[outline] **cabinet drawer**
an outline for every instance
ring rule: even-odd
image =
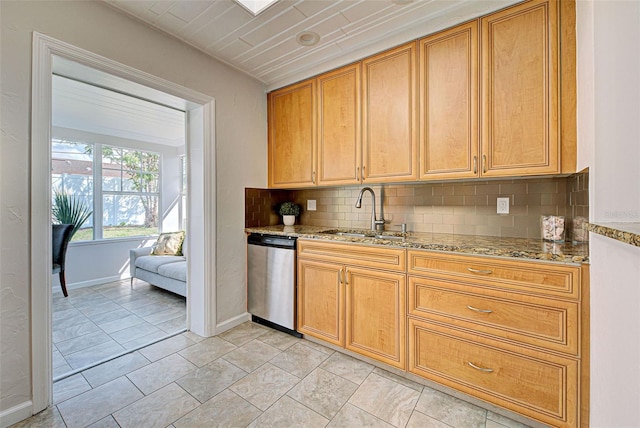
[[[380,246],[370,246],[351,243],[330,243],[321,241],[298,239],[298,245],[297,254],[299,258],[313,258],[313,260],[319,260],[364,267],[373,267],[381,269],[404,272],[406,265],[406,251],[403,249],[391,248]]]
[[[470,282],[476,285],[499,289],[532,293],[543,295],[578,299],[580,295],[580,267],[578,266],[539,262],[512,261],[503,259],[438,253],[416,250],[408,250],[408,273],[436,278],[449,279]]]
[[[483,343],[474,341],[471,335],[435,324],[409,319],[409,370],[413,373],[462,391],[554,426],[577,426],[578,360],[560,357],[510,346],[504,347],[497,342],[481,339]]]
[[[538,297],[497,292],[488,294],[486,290],[479,289],[469,290],[470,287],[445,281],[411,276],[409,280],[409,313],[414,316],[425,317],[450,324],[522,343],[577,355],[579,343],[579,303],[562,301]]]

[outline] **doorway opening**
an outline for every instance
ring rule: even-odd
[[[52,401],[52,310],[51,201],[52,177],[51,173],[52,107],[51,102],[54,73],[70,73],[65,67],[72,67],[75,77],[102,87],[186,111],[186,162],[189,167],[187,182],[186,250],[190,256],[186,260],[188,281],[186,310],[187,316],[186,328],[201,336],[212,336],[215,326],[215,287],[205,285],[215,282],[215,265],[203,261],[215,259],[215,145],[214,137],[215,101],[210,97],[83,50],[39,33],[34,33],[33,41],[31,171],[31,286],[33,394],[32,413],[36,413],[46,408]],[[94,260],[95,265],[101,260]]]
[[[176,100],[167,105],[158,101],[169,96],[143,87],[132,88],[102,72],[59,57],[54,57],[52,83],[52,125],[51,158],[53,223],[77,225],[67,249],[63,276],[53,278],[52,335],[52,366],[54,383],[81,371],[186,330],[186,261],[180,243],[174,251],[153,259],[166,261],[162,268],[173,276],[163,276],[157,272],[158,280],[137,278],[135,264],[147,263],[159,234],[173,233],[181,238],[186,226],[188,163],[186,157],[186,111],[182,110],[185,100]],[[65,278],[68,285],[62,290],[59,278]],[[139,258],[129,257],[132,250]],[[138,95],[129,94],[133,88]]]

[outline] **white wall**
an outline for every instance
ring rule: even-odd
[[[640,1],[590,1],[582,0],[577,2],[578,84],[578,135],[580,167],[590,166],[590,218],[592,222],[640,222],[640,105]],[[590,233],[591,282],[591,364],[590,377],[591,404],[590,409],[591,427],[640,427],[640,268],[640,248]]]
[[[219,259],[208,262],[217,266],[217,284],[218,320],[222,322],[245,312],[245,264],[243,187],[262,187],[266,185],[266,99],[263,85],[168,36],[162,34],[110,8],[102,2],[11,2],[1,1],[0,6],[1,31],[0,36],[0,89],[2,97],[0,116],[1,141],[0,154],[0,320],[1,329],[0,346],[0,413],[25,404],[31,397],[30,336],[29,229],[29,183],[31,52],[32,31],[37,31],[68,43],[213,97],[216,101],[217,187],[218,208],[217,240]]]

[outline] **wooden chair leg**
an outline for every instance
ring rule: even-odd
[[[68,297],[68,293],[66,287],[65,273],[63,269],[59,274],[59,276],[60,282],[64,297]]]

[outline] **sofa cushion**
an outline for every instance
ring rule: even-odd
[[[177,262],[165,264],[158,268],[158,274],[166,277],[186,282],[186,273],[187,269],[186,264],[186,260],[181,262]]]
[[[157,273],[160,266],[169,263],[180,262],[185,261],[185,257],[179,256],[142,256],[135,259],[135,267],[142,269],[152,272]]]
[[[182,250],[183,242],[185,235],[185,231],[178,231],[180,232],[161,233],[153,247],[151,255],[163,255],[182,256]]]

